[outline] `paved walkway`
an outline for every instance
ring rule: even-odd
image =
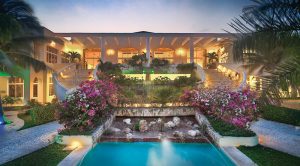
[[[52,143],[54,139],[53,140],[54,137],[57,133],[57,129],[62,128],[62,126],[56,122],[52,122],[38,126],[26,129],[19,131],[12,131],[8,133],[0,135],[0,165],[4,163],[15,159],[30,153],[47,146]]]
[[[266,120],[262,119],[259,119],[259,121],[255,122],[251,125],[251,129],[259,136],[259,143],[264,146],[269,147],[276,150],[291,154],[292,155],[300,157],[300,128],[294,126],[276,122]]]

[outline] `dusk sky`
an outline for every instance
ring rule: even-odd
[[[31,4],[42,25],[55,32],[135,32],[139,31],[162,32],[224,32],[223,29],[230,29],[228,25],[231,19],[238,16],[241,12],[243,7],[252,3],[248,0],[24,0]]]

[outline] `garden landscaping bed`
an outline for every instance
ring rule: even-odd
[[[258,145],[254,147],[243,147],[245,146],[238,147],[238,149],[254,161],[257,165],[262,166],[298,166],[300,162],[300,158],[298,157],[293,156],[286,153],[280,152],[266,147],[260,146],[262,145]]]
[[[198,112],[196,112],[196,116],[195,114],[197,120],[200,125],[206,126],[206,131],[207,133],[211,138],[216,143],[220,146],[249,146],[256,146],[258,143],[258,138],[256,134],[254,132],[248,131],[244,129],[237,129],[237,127],[226,124],[220,120],[217,120],[209,121],[210,118],[206,118],[202,113]],[[226,135],[221,135],[220,133],[224,134]],[[237,133],[240,131],[242,133]],[[244,130],[246,131],[241,131]]]
[[[106,129],[110,127],[115,118],[115,115],[113,114],[107,118],[103,123],[99,124],[99,125],[97,128],[89,130],[80,131],[77,129],[72,129],[62,130],[55,138],[55,142],[59,144],[68,145],[72,145],[74,142],[75,141],[80,144],[83,145],[90,145],[94,144],[97,140],[99,138],[100,138],[103,133]]]
[[[269,105],[261,108],[262,112],[262,118],[264,118],[264,119],[278,122],[292,125],[296,126],[300,126],[300,110],[291,109],[289,108],[275,106]]]
[[[33,166],[37,165],[50,166],[56,165],[68,155],[71,151],[65,151],[63,150],[64,146],[55,143],[32,153],[19,158],[11,161],[7,163],[3,164],[3,166],[18,166],[20,165]]]

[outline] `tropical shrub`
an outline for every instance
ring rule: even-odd
[[[175,88],[169,87],[159,87],[161,88],[154,89],[154,90],[150,92],[150,98],[152,102],[162,104],[163,107],[167,102],[172,102],[179,98],[179,93]]]
[[[48,122],[56,120],[55,119],[55,113],[57,109],[57,104],[56,104],[48,103],[50,104],[42,105],[37,105],[33,106],[33,107],[29,112],[32,120],[35,125],[43,124]]]
[[[175,78],[173,82],[174,86],[179,87],[194,86],[196,84],[197,80],[195,77],[188,77],[184,76],[180,76],[176,78]]]
[[[176,67],[176,68],[178,72],[178,73],[185,74],[189,74],[193,73],[196,68],[195,64],[193,63],[189,63],[185,64],[178,64]]]
[[[21,100],[20,99],[20,98],[13,97],[9,96],[4,96],[2,99],[2,104],[7,105],[5,106],[10,105],[12,105]]]
[[[135,77],[131,77],[129,78],[123,75],[120,75],[118,76],[113,79],[116,84],[122,86],[130,86],[138,84],[142,84],[143,82],[143,80]]]
[[[119,64],[114,64],[108,61],[107,61],[103,63],[103,62],[101,59],[100,62],[98,66],[98,71],[105,73],[107,75],[113,75],[111,76],[121,75],[122,73],[121,69]]]
[[[117,87],[113,81],[109,80],[94,80],[90,81],[85,81],[80,84],[78,88],[74,89],[71,93],[67,94],[66,99],[60,104],[60,108],[58,112],[58,116],[59,122],[63,124],[68,129],[72,128],[76,128],[82,131],[85,129],[92,129],[101,122],[104,118],[113,113],[113,108],[117,103]]]
[[[185,91],[182,97],[181,96],[182,101],[187,102],[194,106],[198,107],[203,113],[216,117],[234,125],[240,127],[248,127],[249,123],[253,120],[257,118],[258,114],[258,110],[257,105],[256,96],[254,92],[250,91],[249,87],[244,89],[235,91],[230,90],[227,88],[222,88],[208,89],[204,88],[191,90],[189,91]]]
[[[166,85],[171,83],[172,81],[169,79],[171,78],[165,77],[160,76],[156,78],[153,80],[153,83],[156,85]]]
[[[131,66],[134,67],[142,67],[144,63],[145,64],[147,62],[147,58],[145,53],[141,54],[140,54],[132,56],[132,58],[127,60],[126,60],[125,64],[126,63]]]
[[[151,63],[151,66],[154,67],[160,67],[169,65],[169,61],[165,59],[154,58]]]

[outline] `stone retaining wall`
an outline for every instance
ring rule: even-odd
[[[248,146],[256,146],[258,143],[258,138],[257,136],[249,137],[241,137],[223,136],[221,135],[213,129],[209,122],[205,116],[199,112],[195,112],[195,117],[198,122],[201,126],[206,126],[206,131],[211,138],[212,138],[214,142],[220,146],[241,146],[239,145]]]
[[[116,114],[116,116],[133,117],[153,117],[172,116],[194,116],[195,114],[195,110],[197,110],[193,107],[165,107],[159,108],[147,107],[144,107],[140,108],[118,108],[118,110]]]

